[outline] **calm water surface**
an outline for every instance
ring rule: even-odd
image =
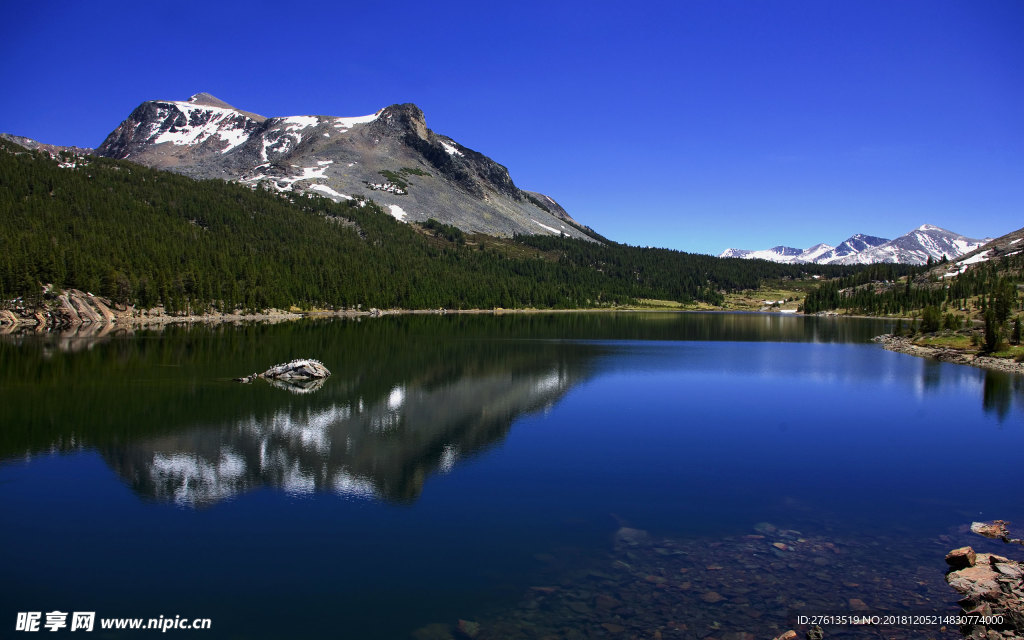
[[[177,636],[224,638],[446,639],[463,619],[479,623],[479,638],[712,638],[722,640],[769,637],[791,626],[794,612],[843,612],[862,603],[874,610],[955,613],[955,597],[942,581],[944,552],[962,544],[1013,555],[1011,550],[965,533],[972,519],[1024,520],[1019,488],[1024,480],[1024,379],[890,353],[868,341],[888,328],[884,322],[751,314],[555,314],[522,316],[391,317],[373,320],[167,330],[101,337],[5,336],[0,343],[0,561],[0,636],[12,635],[17,611],[96,611],[98,616],[212,618],[211,632],[167,632]],[[299,356],[319,357],[335,374],[317,389],[288,389],[230,379]],[[949,631],[895,629],[891,637],[954,637]],[[878,637],[837,627],[830,637]],[[125,630],[106,637],[145,637]]]

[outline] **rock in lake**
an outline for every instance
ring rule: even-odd
[[[248,376],[234,379],[239,382],[249,383],[258,378],[262,378],[270,380],[295,381],[312,380],[323,380],[332,374],[319,360],[309,359],[296,359],[289,362],[273,366],[262,373],[254,373]]]
[[[972,522],[970,529],[972,532],[988,538],[1001,539],[1008,537],[1008,532],[1005,521],[997,520],[990,523],[986,522]]]
[[[311,359],[297,359],[286,363],[277,365],[270,368],[260,375],[264,378],[282,380],[308,380],[325,378],[331,375],[329,370],[322,363],[317,360]]]

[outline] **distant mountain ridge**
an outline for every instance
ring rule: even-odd
[[[749,259],[762,259],[789,264],[811,263],[818,264],[840,264],[844,265],[881,263],[926,264],[929,258],[939,261],[943,257],[953,260],[973,251],[990,240],[969,238],[933,225],[925,224],[893,240],[861,234],[855,234],[835,247],[821,243],[806,249],[778,246],[763,250],[726,249],[718,257],[735,257]]]
[[[563,235],[592,240],[594,233],[573,219],[551,196],[517,188],[506,168],[485,156],[427,128],[423,112],[414,104],[391,105],[367,116],[349,117],[309,115],[269,118],[239,109],[207,93],[197,93],[186,101],[151,100],[140,104],[94,151],[46,145],[15,136],[4,136],[19,145],[56,152],[68,150],[130,161],[200,179],[223,179],[282,192],[316,194],[337,201],[371,198],[401,221],[424,221],[431,218],[467,231],[499,236],[526,235]]]

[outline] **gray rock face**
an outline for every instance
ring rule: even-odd
[[[370,115],[358,117],[302,116],[268,118],[237,109],[208,94],[196,94],[187,101],[150,101],[142,104],[108,136],[95,152],[102,156],[123,159],[201,179],[218,178],[285,192],[324,196],[335,200],[373,198],[400,221],[425,221],[430,217],[466,231],[501,236],[547,234],[589,238],[587,232],[550,197],[517,188],[506,168],[485,156],[429,129],[422,111],[414,104],[392,105]]]

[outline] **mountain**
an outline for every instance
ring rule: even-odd
[[[841,243],[830,251],[821,255],[817,261],[819,263],[845,263],[841,261],[848,257],[884,244],[890,240],[884,238],[860,234],[855,234]]]
[[[217,178],[279,191],[322,195],[336,201],[373,198],[400,221],[423,221],[432,218],[466,231],[499,236],[549,234],[591,239],[591,235],[549,196],[517,188],[506,168],[484,155],[428,128],[422,111],[414,104],[391,105],[370,115],[355,117],[308,115],[270,118],[240,110],[204,92],[183,101],[146,101],[135,109],[95,151],[100,156],[121,159],[202,179]]]
[[[761,259],[790,264],[806,263],[847,265],[880,263],[925,264],[929,258],[939,260],[944,256],[952,260],[973,251],[988,241],[969,238],[932,225],[925,224],[910,232],[893,240],[861,234],[852,236],[835,247],[824,244],[819,244],[804,250],[781,246],[766,250],[755,251],[728,249],[718,257],[737,257],[749,259]]]
[[[9,141],[27,149],[41,151],[50,154],[52,157],[62,153],[70,153],[76,155],[87,155],[93,153],[92,149],[83,148],[71,146],[62,146],[42,143],[27,137],[13,135],[6,133],[0,133],[0,139]]]
[[[841,259],[865,249],[877,246],[889,240],[861,234],[856,234],[835,247],[824,243],[817,244],[807,249],[802,249],[784,246],[777,246],[770,249],[753,251],[736,249],[728,249],[721,253],[718,257],[736,257],[750,259],[761,259],[788,264],[803,264],[807,263],[824,264],[838,263],[842,264]]]
[[[726,259],[730,257],[749,259],[762,259],[780,263],[794,263],[804,251],[801,249],[781,245],[764,250],[757,250],[727,249],[718,256]]]
[[[941,260],[944,256],[949,259],[955,259],[968,253],[987,243],[990,239],[974,239],[928,224],[924,224],[916,229],[887,243],[849,256],[842,261],[843,264],[864,264],[884,262],[888,263],[925,264],[929,257],[935,260]]]
[[[1024,251],[1024,228],[1022,228],[992,240],[978,248],[945,265],[936,265],[931,272],[943,279],[957,276],[968,270],[971,265],[997,260],[1003,260],[1018,256]]]

